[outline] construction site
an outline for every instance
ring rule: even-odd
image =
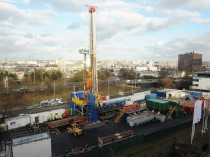
[[[123,95],[113,99],[110,95],[101,96],[98,89],[96,35],[95,20],[96,6],[88,6],[88,10],[90,21],[90,45],[89,49],[79,49],[79,52],[84,59],[83,90],[79,91],[74,90],[69,92],[70,102],[65,108],[56,109],[42,112],[34,112],[16,117],[6,118],[4,123],[0,124],[1,136],[1,144],[0,157],[20,157],[24,156],[55,157],[78,156],[142,156],[155,156],[177,156],[192,156],[198,156],[209,149],[207,144],[209,140],[208,135],[208,116],[210,113],[210,93],[171,89],[153,90],[133,93],[127,96]],[[202,109],[202,115],[203,127],[198,126],[204,136],[208,138],[199,148],[199,153],[195,152],[191,149],[185,153],[182,149],[182,155],[177,152],[171,154],[165,153],[160,153],[155,147],[156,154],[149,154],[139,148],[159,140],[164,139],[167,134],[171,137],[177,137],[172,134],[185,128],[190,138],[190,129],[193,122],[193,118],[195,106],[199,102]],[[182,142],[173,141],[177,148],[184,147],[179,144]],[[126,151],[125,149],[134,149],[133,154],[128,154],[131,150]],[[201,150],[200,148],[206,144],[206,147]],[[196,132],[195,137],[198,137],[198,132]],[[144,147],[149,151],[152,149]],[[153,150],[155,146],[150,146]],[[190,145],[189,141],[186,145]]]

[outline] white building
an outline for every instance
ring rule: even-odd
[[[11,146],[8,146],[6,150],[6,154],[9,156],[18,157],[24,157],[22,156],[29,157],[52,157],[51,140],[50,133],[46,130],[42,130],[38,132],[28,132],[13,134],[12,137],[12,142]]]
[[[136,70],[137,72],[142,71],[147,71],[148,69],[148,67],[146,66],[139,66],[135,68],[137,69]]]
[[[150,66],[148,67],[150,71],[161,71],[157,68],[159,67],[152,66]]]
[[[195,77],[193,77],[193,82],[191,88],[191,89],[198,90],[210,90],[210,72],[197,72]]]
[[[16,75],[20,81],[23,77],[24,77],[25,73],[24,71],[11,71],[12,74],[16,74]]]

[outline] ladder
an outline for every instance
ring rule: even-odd
[[[119,121],[126,111],[122,109],[119,109],[120,112],[118,114],[114,120],[115,124],[116,123]]]
[[[171,117],[173,113],[176,108],[175,105],[174,107],[170,107],[168,112],[167,115],[167,119],[169,120],[173,117]]]

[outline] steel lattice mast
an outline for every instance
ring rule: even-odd
[[[91,52],[90,59],[90,63],[91,61],[90,67],[91,69],[90,70],[92,75],[91,78],[91,88],[90,92],[91,94],[95,94],[97,97],[98,93],[98,84],[97,73],[97,69],[96,52],[96,35],[95,31],[96,33],[95,22],[95,17],[96,7],[92,6],[89,6],[89,10],[90,26],[90,54]]]

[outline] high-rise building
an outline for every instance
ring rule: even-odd
[[[178,59],[178,71],[194,72],[196,72],[201,71],[202,65],[202,54],[193,52],[189,52],[191,53],[181,54],[179,54]]]

